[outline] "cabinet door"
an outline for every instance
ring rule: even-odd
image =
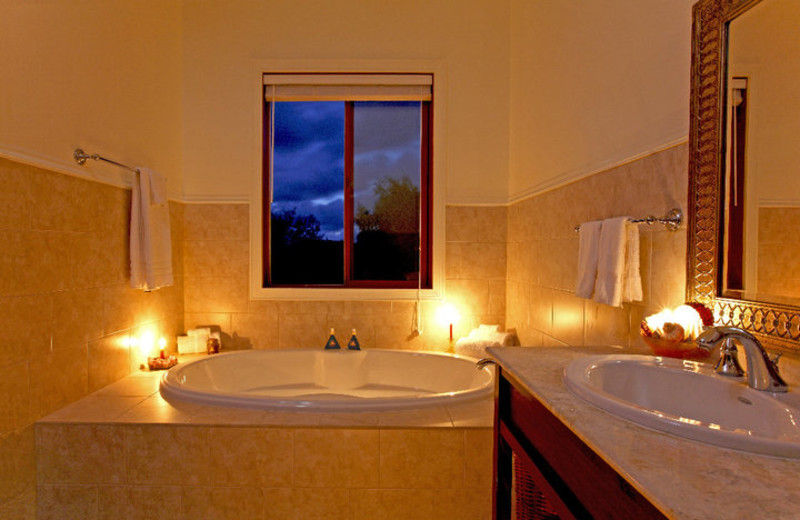
[[[510,501],[511,497],[500,482],[511,478],[511,456],[506,453],[512,451],[532,476],[535,485],[548,501],[552,509],[562,520],[590,518],[605,519],[635,519],[666,518],[658,510],[586,445],[541,403],[527,392],[511,374],[500,369],[497,383],[496,424],[497,446],[496,450],[497,488],[496,504],[502,501]],[[498,512],[509,515],[496,518],[511,518],[510,514],[497,507]]]

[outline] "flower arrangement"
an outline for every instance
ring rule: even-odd
[[[640,323],[640,333],[644,341],[656,355],[662,356],[695,359],[707,358],[708,352],[697,347],[695,340],[705,327],[713,325],[713,313],[701,303],[691,302],[673,309],[666,309],[656,314],[647,317]]]

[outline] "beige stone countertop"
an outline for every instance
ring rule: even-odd
[[[514,374],[530,393],[538,399],[582,440],[668,517],[681,520],[740,519],[800,519],[800,461],[752,454],[717,447],[644,428],[595,407],[569,391],[562,380],[563,369],[571,360],[588,355],[628,352],[612,347],[583,348],[579,347],[547,348],[502,347],[488,350],[504,369]]]
[[[164,399],[159,392],[159,382],[164,371],[140,370],[85,397],[60,409],[38,421],[44,423],[143,424],[291,427],[386,428],[492,428],[494,404],[492,396],[461,404],[391,411],[371,412],[315,412],[303,410],[273,411],[231,407],[210,406]],[[195,358],[191,356],[181,356],[182,362]]]

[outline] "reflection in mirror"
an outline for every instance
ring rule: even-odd
[[[798,0],[699,0],[693,7],[687,266],[687,299],[713,307],[715,324],[743,328],[772,348],[800,355],[800,290],[800,239],[796,230],[800,228],[800,148],[792,142],[800,132],[800,34],[800,6]]]
[[[800,3],[795,0],[764,0],[732,20],[728,32],[728,63],[726,79],[724,182],[725,190],[722,194],[724,209],[720,295],[731,298],[798,305],[800,301],[800,232],[800,162],[800,147],[794,143],[800,133]]]

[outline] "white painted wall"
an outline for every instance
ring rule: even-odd
[[[564,184],[686,139],[688,135],[691,15],[691,7],[695,0],[612,0],[600,2],[573,0],[512,0],[510,25],[511,43],[511,95],[509,196],[513,200]]]
[[[446,128],[435,152],[445,159],[446,201],[451,204],[500,204],[553,187],[682,140],[688,134],[688,113],[691,0],[612,0],[608,2],[537,0],[395,1],[247,0],[211,1],[189,0],[86,0],[78,2],[0,0],[0,71],[0,155],[33,159],[71,173],[105,179],[126,174],[102,163],[79,169],[70,159],[76,145],[131,164],[152,166],[168,176],[170,195],[188,200],[248,200],[256,162],[253,145],[259,116],[254,110],[254,64],[271,60],[434,61],[443,64],[448,89],[436,102],[446,103]]]
[[[83,0],[79,2],[0,0],[0,155],[82,176],[123,185],[130,183],[131,175],[113,166],[94,162],[81,169],[72,159],[73,148],[81,147],[90,153],[98,153],[133,166],[143,165],[156,169],[167,177],[171,197],[180,196],[182,183],[181,134],[181,3],[177,0]]]
[[[185,195],[188,200],[249,200],[252,172],[260,167],[253,151],[259,114],[253,107],[260,90],[253,74],[259,63],[278,60],[308,60],[338,62],[353,60],[381,63],[393,60],[442,62],[447,78],[447,91],[433,102],[446,104],[444,139],[434,144],[436,153],[446,156],[444,170],[433,173],[446,176],[446,202],[451,203],[503,203],[507,200],[509,93],[508,1],[485,0],[441,1],[408,0],[404,2],[347,0],[332,2],[305,0],[274,0],[267,2],[237,0],[222,2],[184,2],[184,137]]]

